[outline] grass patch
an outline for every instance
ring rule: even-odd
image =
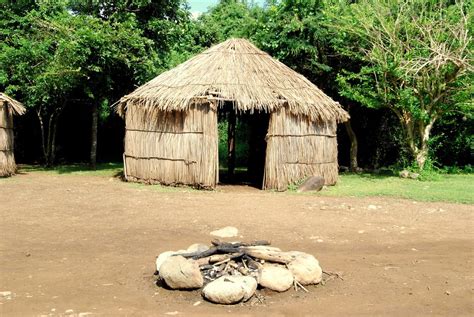
[[[38,172],[50,173],[57,174],[64,174],[85,175],[96,176],[113,177],[118,175],[123,172],[123,163],[99,163],[95,170],[91,170],[87,164],[75,164],[61,165],[53,167],[44,167],[37,165],[19,165],[19,173]]]
[[[474,203],[474,174],[440,175],[434,179],[421,181],[409,179],[404,179],[393,176],[385,176],[369,174],[341,174],[338,183],[319,193],[324,196],[353,196],[357,197],[376,196],[388,196],[404,198],[420,201],[441,201],[472,204]]]

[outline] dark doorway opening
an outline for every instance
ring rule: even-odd
[[[226,102],[223,107],[219,109],[218,117],[219,147],[219,184],[240,184],[253,186],[258,188],[262,188],[263,184],[266,148],[266,137],[269,121],[269,114],[262,112],[240,112],[236,113],[231,102]]]

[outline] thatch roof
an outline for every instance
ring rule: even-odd
[[[224,101],[232,101],[236,110],[241,111],[257,111],[272,112],[286,106],[290,112],[296,115],[304,115],[315,121],[320,120],[324,121],[335,120],[339,122],[346,121],[349,117],[339,104],[330,98],[306,78],[262,51],[245,39],[230,39],[224,42],[214,46],[172,69],[163,73],[124,97],[118,102],[117,109],[119,114],[124,115],[127,104],[137,105],[167,111],[185,111],[194,103],[203,103],[209,100],[217,100],[218,104],[222,105]]]
[[[19,102],[10,97],[3,93],[0,93],[0,103],[6,103],[7,107],[9,107],[11,110],[13,114],[19,115],[23,115],[26,111],[25,107]]]

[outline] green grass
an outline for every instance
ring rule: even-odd
[[[62,165],[48,168],[37,165],[20,165],[19,173],[26,172],[24,173],[33,172],[41,172],[59,174],[67,174],[99,176],[109,177],[113,177],[118,175],[123,172],[123,163],[98,163],[96,169],[97,170],[91,170],[87,164],[78,164]]]
[[[408,179],[404,179],[393,176],[384,176],[368,174],[341,174],[337,184],[319,193],[319,195],[326,196],[353,196],[357,197],[374,196],[388,196],[404,198],[422,201],[441,201],[474,204],[474,174],[465,174],[451,175],[441,174],[436,179],[423,181]]]

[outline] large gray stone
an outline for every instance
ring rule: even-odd
[[[245,301],[252,297],[255,292],[258,284],[254,278],[246,276],[222,276],[204,287],[202,294],[206,299],[212,302],[220,304],[234,304],[241,301]]]
[[[292,286],[294,279],[292,274],[289,270],[282,266],[269,264],[265,263],[260,271],[259,269],[259,276],[258,281],[261,286],[280,292],[286,291]]]
[[[172,256],[177,252],[175,251],[166,251],[161,253],[160,253],[156,259],[156,271],[159,272],[160,270],[160,268],[164,261],[168,259],[168,258]]]
[[[174,255],[175,255],[189,252],[186,250],[180,250],[176,251],[166,251],[161,253],[156,259],[156,271],[159,272],[161,266],[165,260]]]
[[[160,276],[170,288],[175,289],[194,289],[199,288],[203,286],[203,278],[198,264],[193,260],[188,260],[181,256],[171,256],[166,259],[162,264],[159,271]]]
[[[254,294],[256,290],[258,285],[256,280],[254,277],[248,276],[229,276],[231,281],[233,281],[236,283],[240,283],[241,287],[245,290],[243,301],[246,301],[250,299]]]
[[[324,177],[320,176],[311,176],[301,185],[298,188],[297,192],[317,191],[320,191],[323,187],[325,183]]]
[[[296,281],[297,281],[303,285],[307,285],[320,283],[322,279],[322,270],[317,259],[313,256],[309,254],[302,252],[292,251],[294,252],[290,252],[295,255],[295,259],[288,264],[288,268],[293,275]]]

